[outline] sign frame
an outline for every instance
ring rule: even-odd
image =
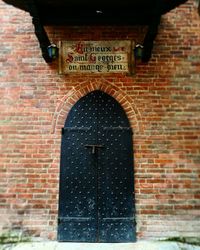
[[[108,74],[124,73],[132,76],[135,72],[135,62],[133,50],[134,50],[135,42],[131,40],[101,40],[97,41],[59,41],[59,74]]]

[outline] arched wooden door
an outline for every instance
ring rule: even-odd
[[[66,120],[62,135],[61,158],[60,186],[59,203],[58,234],[58,241],[89,242],[130,242],[135,241],[135,220],[134,197],[133,193],[134,189],[133,168],[132,131],[130,127],[129,122],[123,109],[115,99],[101,91],[93,91],[80,99],[72,108]]]

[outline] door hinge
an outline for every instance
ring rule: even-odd
[[[58,226],[61,222],[61,219],[59,217],[58,220],[57,219],[58,222]]]
[[[64,135],[65,131],[65,129],[63,127],[61,130],[61,134]]]

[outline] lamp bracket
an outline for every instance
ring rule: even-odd
[[[28,0],[26,4],[31,16],[32,16],[32,22],[34,26],[35,30],[36,37],[37,37],[39,42],[43,57],[46,62],[50,62],[53,60],[49,57],[47,48],[51,45],[51,43],[45,30],[41,22],[36,4],[34,0]]]

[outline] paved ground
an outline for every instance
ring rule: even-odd
[[[0,245],[0,250],[200,250],[200,246],[195,246],[186,244],[171,242],[156,242],[143,241],[135,243],[111,244],[103,244],[81,243],[65,243],[51,242],[29,243],[21,243],[14,245]]]

